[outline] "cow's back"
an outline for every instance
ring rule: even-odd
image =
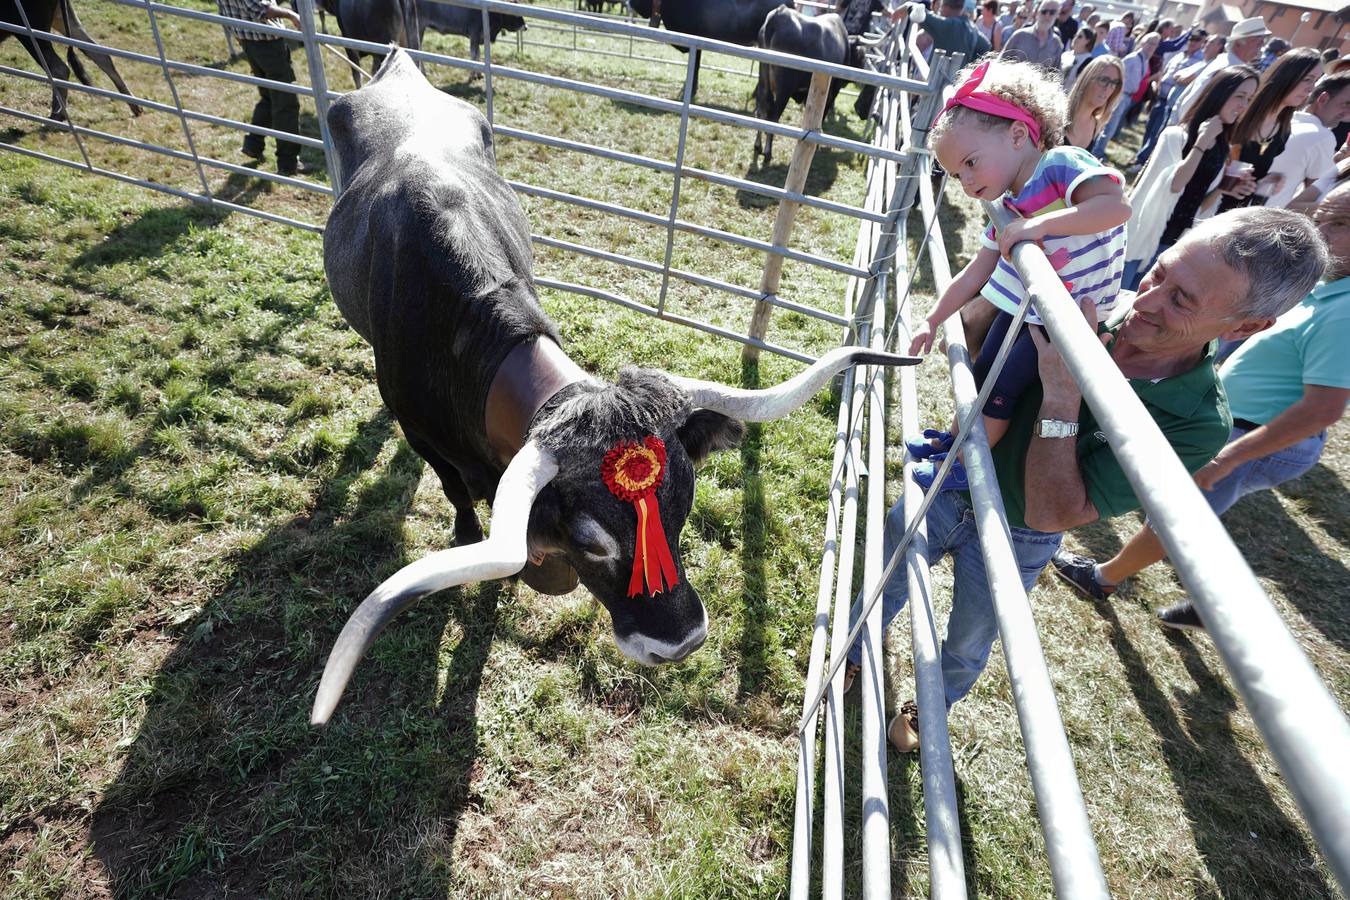
[[[662,6],[662,14],[666,27],[670,30],[745,45],[754,44],[757,40],[760,29],[769,13],[780,6],[792,6],[793,0],[665,0]]]
[[[36,31],[51,31],[58,0],[0,0],[0,22],[23,27],[26,19],[29,25]],[[12,32],[0,29],[0,42],[11,36]],[[19,8],[19,2],[23,3],[22,14]]]
[[[528,225],[513,191],[497,173],[488,123],[476,109],[433,88],[403,53],[397,52],[370,85],[335,102],[328,121],[347,182],[325,229],[325,269],[334,299],[347,321],[373,346],[381,394],[399,421],[455,464],[476,496],[490,497],[501,469],[486,446],[483,413],[488,389],[503,359],[520,343],[546,335],[558,339],[534,294]]]

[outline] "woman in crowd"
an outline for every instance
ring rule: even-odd
[[[1089,149],[1101,134],[1121,98],[1123,78],[1122,61],[1111,55],[1091,58],[1084,67],[1069,93],[1067,122],[1064,137],[1064,144]]]
[[[1085,26],[1079,28],[1072,40],[1070,47],[1063,54],[1061,60],[1065,92],[1071,91],[1078,76],[1088,60],[1092,58],[1096,40],[1095,31],[1090,27]]]
[[[1007,41],[1015,32],[1026,25],[1028,17],[1024,7],[1020,6],[1014,11],[1012,22],[1004,27],[999,34],[999,39],[994,48],[996,52],[1000,52]]]
[[[1226,196],[1220,205],[1220,212],[1243,206],[1264,204],[1267,198],[1278,190],[1282,176],[1269,174],[1271,166],[1284,149],[1291,130],[1293,113],[1306,103],[1321,72],[1321,54],[1310,48],[1300,48],[1286,53],[1270,66],[1263,75],[1259,88],[1246,111],[1233,129],[1230,140],[1233,158],[1252,165],[1256,185],[1255,192],[1245,197]]]
[[[1166,128],[1161,134],[1155,150],[1131,195],[1132,215],[1127,227],[1127,251],[1122,287],[1133,291],[1158,255],[1175,243],[1196,220],[1213,215],[1222,195],[1245,197],[1254,190],[1255,180],[1247,176],[1223,181],[1229,153],[1230,134],[1256,94],[1259,74],[1250,66],[1240,65],[1223,69],[1211,79],[1178,125]]]
[[[985,0],[980,9],[980,14],[976,20],[976,28],[989,42],[995,53],[1001,49],[1001,43],[997,39],[1002,31],[998,20],[999,0]]]

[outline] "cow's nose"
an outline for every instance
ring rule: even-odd
[[[702,626],[697,630],[684,642],[678,647],[655,654],[659,658],[659,664],[679,662],[698,649],[705,643],[707,636],[706,619]]]

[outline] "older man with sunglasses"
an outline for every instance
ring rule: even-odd
[[[1054,0],[1041,0],[1038,6],[1034,23],[1020,29],[1010,36],[1004,45],[1001,55],[1003,59],[1028,61],[1034,64],[1058,70],[1063,50],[1063,44],[1055,27],[1060,5]]]

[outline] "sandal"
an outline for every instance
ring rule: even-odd
[[[909,753],[918,749],[919,745],[918,718],[918,708],[915,700],[906,700],[901,706],[900,711],[889,723],[887,729],[887,735],[891,744],[901,753]]]

